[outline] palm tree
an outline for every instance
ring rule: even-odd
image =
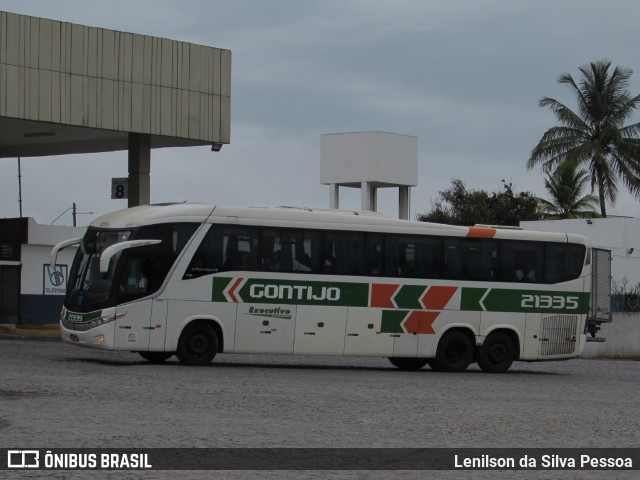
[[[597,212],[598,197],[591,194],[581,196],[584,188],[590,181],[588,172],[584,169],[578,169],[575,164],[564,162],[552,173],[548,173],[545,182],[545,187],[548,191],[550,200],[537,198],[544,218],[553,219],[582,218],[591,218],[599,216]]]
[[[618,189],[617,184],[620,180],[633,195],[640,197],[640,123],[622,126],[640,104],[640,95],[632,96],[628,91],[629,79],[632,73],[629,69],[617,67],[610,73],[611,61],[599,61],[579,68],[583,76],[578,84],[570,74],[563,74],[557,82],[569,87],[576,96],[577,113],[553,98],[543,97],[539,103],[540,107],[549,107],[553,112],[559,124],[546,131],[532,152],[526,166],[531,169],[539,163],[547,174],[566,161],[586,167],[590,175],[592,192],[597,186],[601,213],[606,218],[606,201],[615,204]]]

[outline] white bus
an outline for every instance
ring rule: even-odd
[[[568,359],[579,355],[585,343],[585,321],[589,302],[591,251],[584,236],[483,227],[462,227],[393,219],[371,213],[276,207],[237,208],[188,204],[163,204],[137,207],[101,216],[91,224],[83,238],[60,243],[52,251],[52,266],[60,249],[73,244],[80,244],[70,271],[61,322],[62,339],[69,344],[100,349],[133,351],[152,362],[162,362],[175,354],[186,365],[208,364],[217,353],[383,356],[400,369],[413,370],[427,365],[439,371],[463,371],[474,361],[486,372],[505,372],[514,360],[531,361]]]

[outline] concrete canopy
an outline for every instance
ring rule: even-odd
[[[130,172],[145,173],[150,148],[210,145],[216,150],[230,141],[231,51],[183,42],[9,13],[0,11],[0,157],[39,156],[129,150]],[[132,157],[132,144],[135,155],[142,156],[142,167],[139,158]]]
[[[0,157],[23,157],[105,152],[110,151],[128,150],[128,144],[129,132],[124,132],[102,129],[78,127],[60,124],[23,120],[0,116]],[[150,148],[205,146],[213,143],[197,140],[166,136],[150,135]]]

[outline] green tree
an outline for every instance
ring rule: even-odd
[[[555,115],[558,125],[547,130],[533,150],[526,166],[531,169],[540,163],[547,174],[566,161],[586,167],[591,178],[592,192],[597,186],[601,215],[606,218],[606,200],[615,205],[618,190],[617,184],[620,180],[633,195],[640,197],[640,123],[622,126],[634,113],[640,103],[640,95],[632,96],[627,89],[632,71],[618,66],[611,72],[611,61],[599,61],[579,68],[582,77],[578,84],[570,74],[563,74],[557,82],[569,87],[577,99],[577,112],[572,110],[557,100],[546,97],[540,100],[539,107],[549,107]]]
[[[520,221],[540,219],[537,197],[527,192],[513,193],[512,183],[507,183],[502,179],[503,187],[501,191],[490,193],[484,190],[468,190],[461,179],[452,179],[452,187],[439,193],[439,197],[434,203],[432,210],[417,217],[421,221],[470,226],[476,224],[482,224],[512,226],[517,226]]]
[[[578,169],[574,164],[566,162],[559,166],[553,173],[548,173],[545,182],[545,187],[548,192],[550,200],[538,198],[543,218],[556,219],[581,218],[591,218],[599,216],[597,212],[598,197],[592,194],[582,195],[582,191],[588,184],[590,180],[588,172],[584,169]]]

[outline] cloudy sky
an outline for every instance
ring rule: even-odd
[[[640,93],[639,34],[640,3],[636,0],[437,0],[180,0],[95,1],[0,0],[0,10],[208,45],[232,50],[232,112],[231,143],[215,154],[206,147],[152,150],[151,201],[189,201],[233,205],[262,204],[328,207],[329,189],[319,183],[320,134],[337,132],[384,131],[419,137],[419,180],[412,193],[411,216],[429,210],[439,191],[448,188],[456,176],[472,188],[499,190],[503,179],[514,184],[514,188],[545,196],[540,170],[526,170],[528,156],[544,131],[555,123],[551,112],[538,107],[539,98],[548,95],[574,106],[570,92],[556,81],[565,71],[579,77],[578,67],[603,58],[635,71],[629,88],[634,95]],[[96,212],[77,217],[83,225],[100,214],[126,207],[126,201],[110,199],[110,178],[127,175],[127,152],[22,159],[23,214],[48,224],[76,201],[79,212]],[[18,217],[17,159],[0,159],[0,217]],[[640,202],[622,194],[610,214],[640,216]],[[397,215],[397,190],[379,190],[379,210],[391,215]],[[341,188],[341,207],[358,209],[360,205],[360,190]],[[55,223],[71,225],[70,211]]]

